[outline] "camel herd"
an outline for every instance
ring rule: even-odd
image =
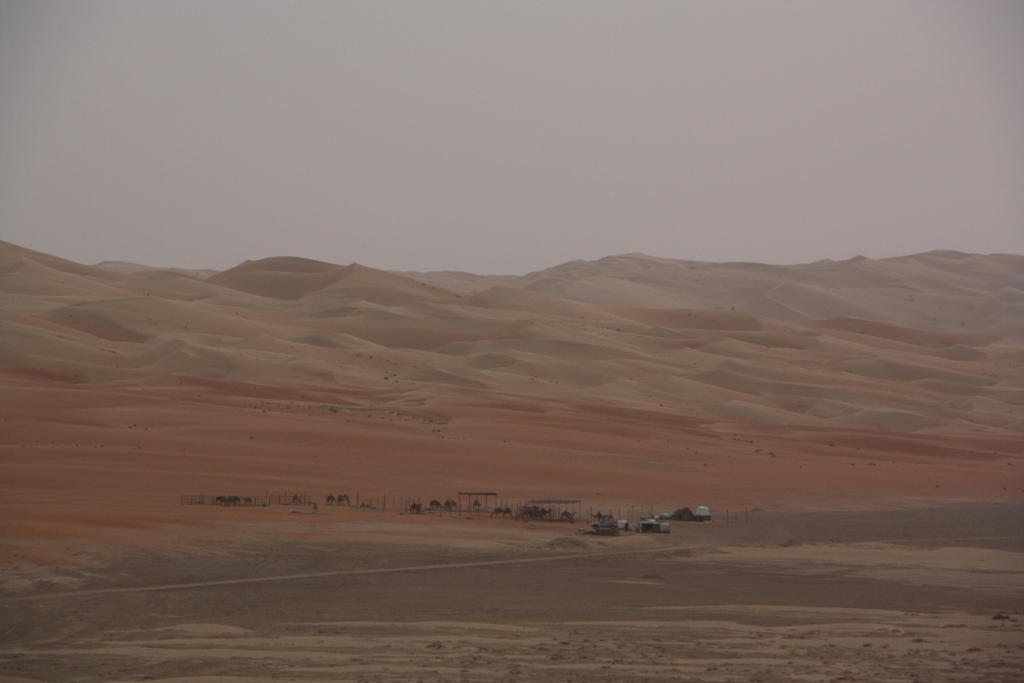
[[[224,506],[261,506],[266,507],[272,504],[288,504],[289,502],[293,505],[316,505],[306,496],[295,494],[289,498],[285,495],[272,495],[255,497],[247,496],[243,497],[235,495],[218,495],[212,499],[213,505]],[[205,496],[181,496],[184,502],[201,503],[205,501]],[[328,504],[332,504],[333,497],[328,497]],[[343,496],[346,505],[348,500],[347,496]]]
[[[514,508],[506,506],[498,506],[490,510],[490,516],[524,521],[561,521],[575,523],[575,513],[569,509],[563,511],[532,504]],[[433,499],[425,505],[419,502],[411,502],[407,508],[409,513],[416,514],[427,512],[458,512],[461,508],[457,501],[450,499],[443,500]],[[214,505],[233,506],[261,504],[265,506],[274,503],[285,503],[289,499],[283,496],[269,496],[266,501],[262,498],[254,503],[254,498],[229,495],[221,495],[214,498]],[[332,492],[326,496],[325,503],[330,506],[350,506],[351,502],[348,494],[336,495]],[[290,497],[291,505],[309,505],[315,513],[317,504],[304,495],[295,494]],[[468,504],[469,512],[480,514],[489,511],[479,498]],[[599,521],[605,518],[600,512],[593,516]],[[363,502],[359,507],[372,508],[372,504]]]
[[[521,508],[515,518],[526,521],[533,520],[555,520],[574,523],[575,519],[574,513],[570,510],[565,510],[556,516],[557,511],[537,505],[529,505]]]
[[[491,509],[478,498],[467,504],[468,512],[477,516],[489,512],[490,518],[512,519],[527,522],[542,521],[575,523],[579,510],[579,501],[547,500],[531,501],[527,504],[514,508],[499,505]],[[688,507],[681,508],[672,513],[664,513],[650,519],[642,518],[634,529],[610,511],[606,514],[600,511],[589,515],[592,519],[593,533],[604,535],[628,531],[663,533],[668,532],[668,520],[691,521],[708,521],[711,516],[706,506],[698,506],[695,513]],[[268,507],[275,504],[290,504],[310,508],[310,512],[316,513],[319,505],[306,494],[301,495],[296,493],[289,497],[285,494],[253,497],[232,495],[218,495],[211,500],[215,506],[256,506]],[[411,502],[406,509],[410,514],[421,514],[425,512],[450,513],[461,511],[459,502],[449,499],[442,501],[433,498],[427,505],[417,502]],[[329,493],[326,498],[326,504],[332,506],[351,506],[349,494],[336,495]],[[210,499],[203,495],[181,495],[181,504],[203,504]],[[375,510],[375,502],[363,502],[357,507]],[[555,504],[552,507],[544,507],[535,503]],[[571,509],[562,509],[562,505],[569,503]],[[292,509],[291,512],[302,512],[302,509]]]
[[[420,503],[411,503],[409,507],[409,512],[415,514],[422,513],[425,509],[431,511],[446,512],[459,510],[459,505],[455,500],[448,499],[443,502],[435,499],[430,501],[426,508]],[[479,501],[475,501],[475,504],[479,504]]]
[[[225,496],[217,496],[214,500],[215,505],[231,506],[240,505],[253,505],[253,497]]]
[[[553,510],[535,505],[523,506],[516,511],[509,507],[496,506],[490,513],[490,518],[499,517],[525,521],[536,520],[556,520],[574,523],[576,517],[572,511],[566,510],[557,515]],[[440,511],[458,510],[458,504],[454,501],[448,500],[443,503],[433,499],[426,508],[420,503],[411,503],[408,511],[413,514],[421,513],[425,510]],[[483,504],[478,500],[474,500],[471,506],[474,512],[483,512]]]

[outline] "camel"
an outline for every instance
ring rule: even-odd
[[[253,499],[250,497],[246,497],[243,499],[243,503],[248,506],[253,504]]]
[[[417,514],[421,513],[423,508],[422,504],[418,503],[412,503],[409,507],[409,512],[412,514]]]
[[[336,505],[344,505],[348,506],[350,503],[349,496],[346,494],[340,494],[336,500]]]
[[[428,509],[433,510],[438,510],[442,508],[442,503],[436,499],[429,502]]]
[[[472,504],[472,507],[474,511],[478,511],[483,507],[479,499],[475,499]]]
[[[566,510],[561,513],[560,517],[560,521],[566,521],[570,523],[570,524],[574,523],[574,515],[570,510]]]
[[[532,505],[520,508],[519,519],[526,520],[533,518],[543,519],[551,516],[551,510],[547,508],[543,508],[537,505]]]
[[[318,507],[316,502],[312,501],[311,500],[310,505],[312,509],[311,512],[313,513],[317,513]]]
[[[451,510],[458,511],[459,509],[458,503],[453,500],[449,499],[445,501],[443,508],[446,511]]]
[[[327,505],[329,505],[333,506],[335,503],[335,498],[332,492],[327,496],[326,501],[325,501]]]
[[[292,500],[292,504],[301,504],[302,501],[300,496],[297,494],[293,494]]]

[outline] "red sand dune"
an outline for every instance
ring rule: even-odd
[[[711,505],[713,509],[755,507],[779,509],[893,507],[956,501],[1024,501],[1024,257],[936,253],[878,261],[863,259],[788,267],[681,262],[633,255],[569,264],[520,278],[487,278],[464,274],[400,274],[293,258],[264,259],[201,279],[186,272],[130,266],[89,267],[0,242],[0,378],[4,385],[0,453],[3,538],[62,537],[83,528],[165,524],[176,519],[179,494],[308,491],[321,502],[328,492],[367,496],[446,498],[465,490],[495,491],[510,501],[533,497],[579,498],[591,507]],[[118,512],[127,503],[138,513],[130,524]],[[54,513],[48,506],[56,499],[74,504]]]

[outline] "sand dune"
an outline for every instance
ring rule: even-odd
[[[480,278],[467,274],[400,274],[293,258],[263,259],[212,275],[130,266],[88,267],[0,243],[0,671],[5,680],[71,680],[145,676],[158,680],[524,680],[787,680],[1012,678],[1021,667],[1021,513],[1024,496],[1024,334],[1021,257],[936,253],[879,261],[864,259],[789,267],[679,262],[634,255],[572,263],[522,278]],[[583,535],[593,510],[628,519],[685,506],[710,505],[714,523],[672,522],[671,534]],[[573,523],[519,521],[472,511],[472,497],[489,509],[538,499],[576,501]],[[413,513],[410,505],[457,499],[460,511]],[[352,506],[327,506],[327,494],[347,494]],[[254,505],[211,504],[225,494]]]
[[[24,295],[29,297],[44,296],[65,296],[72,300],[80,298],[117,296],[119,291],[111,280],[91,274],[85,269],[64,268],[62,263],[53,264],[59,267],[27,257],[8,249],[3,249],[0,254],[4,259],[0,264],[0,292],[12,295]]]
[[[529,312],[537,316],[546,315],[563,318],[593,319],[598,317],[598,312],[594,308],[549,295],[497,285],[484,291],[472,295],[465,301],[466,305],[496,310]]]
[[[780,266],[746,263],[715,264],[656,258],[639,254],[610,257],[593,262],[575,261],[517,278],[504,277],[502,284],[550,294],[575,301],[609,305],[648,308],[685,308],[711,310],[732,310],[779,320],[803,320],[844,317],[892,323],[927,330],[951,332],[976,331],[989,332],[1020,341],[1024,340],[1024,257],[1017,255],[980,255],[938,251],[911,256],[877,260],[860,257],[838,262],[828,260],[805,265]],[[416,274],[421,280],[458,283],[468,289],[489,287],[494,280],[481,278],[475,281],[468,274],[449,281],[444,274]]]
[[[937,253],[877,261],[862,259],[787,267],[746,264],[704,264],[631,255],[565,265],[521,278],[402,274],[295,258],[257,260],[205,278],[162,269],[83,266],[0,242],[0,371],[5,395],[0,453],[5,500],[67,495],[69,487],[88,492],[84,499],[123,500],[215,490],[336,490],[395,495],[453,496],[459,491],[501,489],[502,497],[574,497],[599,505],[640,503],[671,506],[709,501],[719,507],[901,506],[909,501],[1020,500],[1024,497],[1024,340],[1021,336],[1024,257]],[[2,504],[11,535],[28,532],[37,503]],[[850,474],[874,462],[871,477]],[[64,534],[57,522],[44,533]]]
[[[760,329],[760,324],[754,316],[742,313],[724,312],[714,312],[676,308],[672,309],[630,308],[610,308],[609,310],[623,317],[648,325],[674,329],[722,330],[737,331],[751,331]]]
[[[122,261],[110,260],[96,264],[97,268],[124,274],[147,274],[151,273],[159,275],[170,274],[179,275],[195,279],[205,279],[221,271],[209,269],[162,268]]]
[[[456,298],[460,295],[453,292],[397,275],[353,264],[349,266],[340,266],[296,257],[278,257],[246,262],[236,267],[209,277],[207,281],[216,285],[268,298],[293,301],[317,293],[381,303],[387,303]]]

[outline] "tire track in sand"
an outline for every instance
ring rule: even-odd
[[[628,555],[645,555],[697,550],[702,548],[688,547],[674,547],[649,550],[634,550],[605,553],[575,553],[565,555],[456,563],[369,569],[343,570],[291,574],[197,582],[113,588],[92,589],[0,598],[0,604],[60,598],[69,598],[126,593],[180,590],[248,584],[333,577],[371,575],[420,571],[432,571],[560,561],[589,558],[601,558]]]

